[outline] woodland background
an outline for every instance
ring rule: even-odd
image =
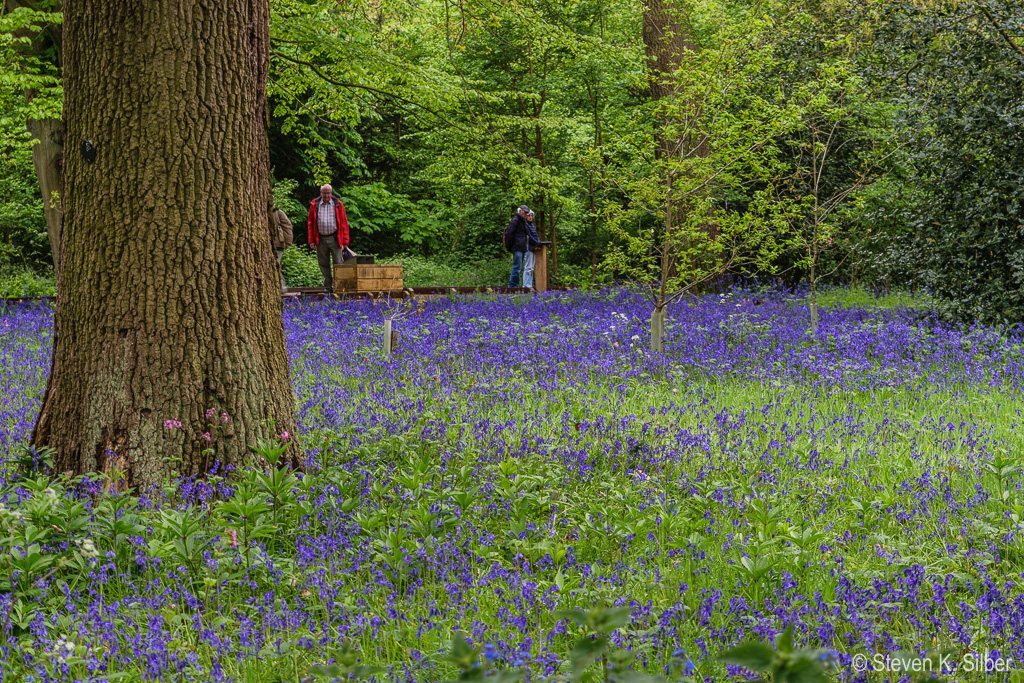
[[[499,235],[516,205],[534,206],[541,235],[552,242],[549,270],[561,285],[590,285],[641,278],[657,271],[657,248],[669,234],[657,199],[669,178],[692,178],[704,191],[699,202],[684,207],[713,241],[726,233],[737,239],[701,254],[692,250],[696,232],[684,235],[691,262],[701,262],[704,274],[726,271],[794,286],[818,280],[927,292],[948,316],[1014,324],[1024,319],[1024,143],[1024,5],[1018,0],[937,3],[854,0],[787,2],[549,0],[271,0],[270,157],[275,197],[296,224],[296,244],[305,242],[305,211],[319,184],[330,181],[347,208],[356,250],[405,263],[416,284],[500,284],[508,268]],[[0,22],[0,263],[7,296],[52,291],[52,255],[44,209],[59,210],[59,192],[42,193],[32,140],[41,138],[39,123],[61,118],[60,3],[49,0],[6,0]],[[689,41],[686,53],[666,68],[656,55],[674,36],[650,37],[651,13],[672,10]],[[298,250],[288,250],[285,272],[294,285],[316,277],[315,265]],[[665,138],[697,140],[672,162]],[[723,249],[743,247],[757,257],[724,259]]]

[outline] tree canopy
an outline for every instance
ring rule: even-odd
[[[535,207],[541,237],[552,241],[550,272],[563,283],[658,278],[664,265],[682,289],[729,265],[756,276],[780,275],[789,284],[823,275],[885,286],[925,287],[946,301],[949,314],[1020,323],[1022,290],[1020,98],[1024,71],[1021,0],[981,0],[975,3],[821,2],[739,4],[721,0],[570,0],[462,1],[456,0],[270,0],[270,164],[279,199],[297,223],[319,184],[330,181],[350,212],[356,248],[386,257],[405,252],[427,258],[501,256],[500,228],[519,203]],[[0,122],[13,208],[0,215],[12,260],[45,261],[36,197],[30,198],[33,170],[24,153],[34,133],[24,133],[25,122],[60,110],[60,64],[52,36],[60,21],[59,3],[7,0],[0,22],[0,46],[12,65],[0,78],[5,115]],[[652,44],[644,24],[657,10],[688,36],[685,48],[665,47],[666,62],[651,61]],[[690,223],[671,264],[664,262],[664,184],[671,175],[674,195],[689,196],[693,206],[673,205],[675,231]],[[673,171],[658,145],[698,136],[703,144],[678,157]],[[810,197],[843,199],[824,222],[809,219]],[[825,156],[811,129],[832,131]],[[707,191],[687,195],[686,183]]]

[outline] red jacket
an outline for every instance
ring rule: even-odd
[[[338,238],[339,246],[347,246],[349,243],[349,228],[345,209],[341,201],[334,197],[331,198],[334,205],[338,230]],[[317,197],[311,203],[307,220],[308,236],[308,244],[314,247],[318,245],[320,236],[317,226],[317,204],[321,198]]]

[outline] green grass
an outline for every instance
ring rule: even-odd
[[[819,291],[817,297],[818,305],[822,307],[867,308],[892,309],[897,307],[914,308],[922,310],[928,310],[934,308],[935,304],[934,300],[923,292],[914,293],[903,291],[891,291],[887,293],[876,293],[863,287],[836,287]]]

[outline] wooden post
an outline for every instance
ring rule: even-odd
[[[666,309],[652,312],[650,324],[651,330],[650,348],[652,353],[661,353],[663,350],[664,324],[666,316]]]
[[[547,287],[547,245],[541,245],[534,250],[535,259],[534,282],[534,288],[538,293],[546,291]]]
[[[389,359],[391,358],[393,351],[393,346],[395,339],[393,335],[393,331],[392,320],[384,320],[384,326],[383,339],[384,353],[385,357]]]

